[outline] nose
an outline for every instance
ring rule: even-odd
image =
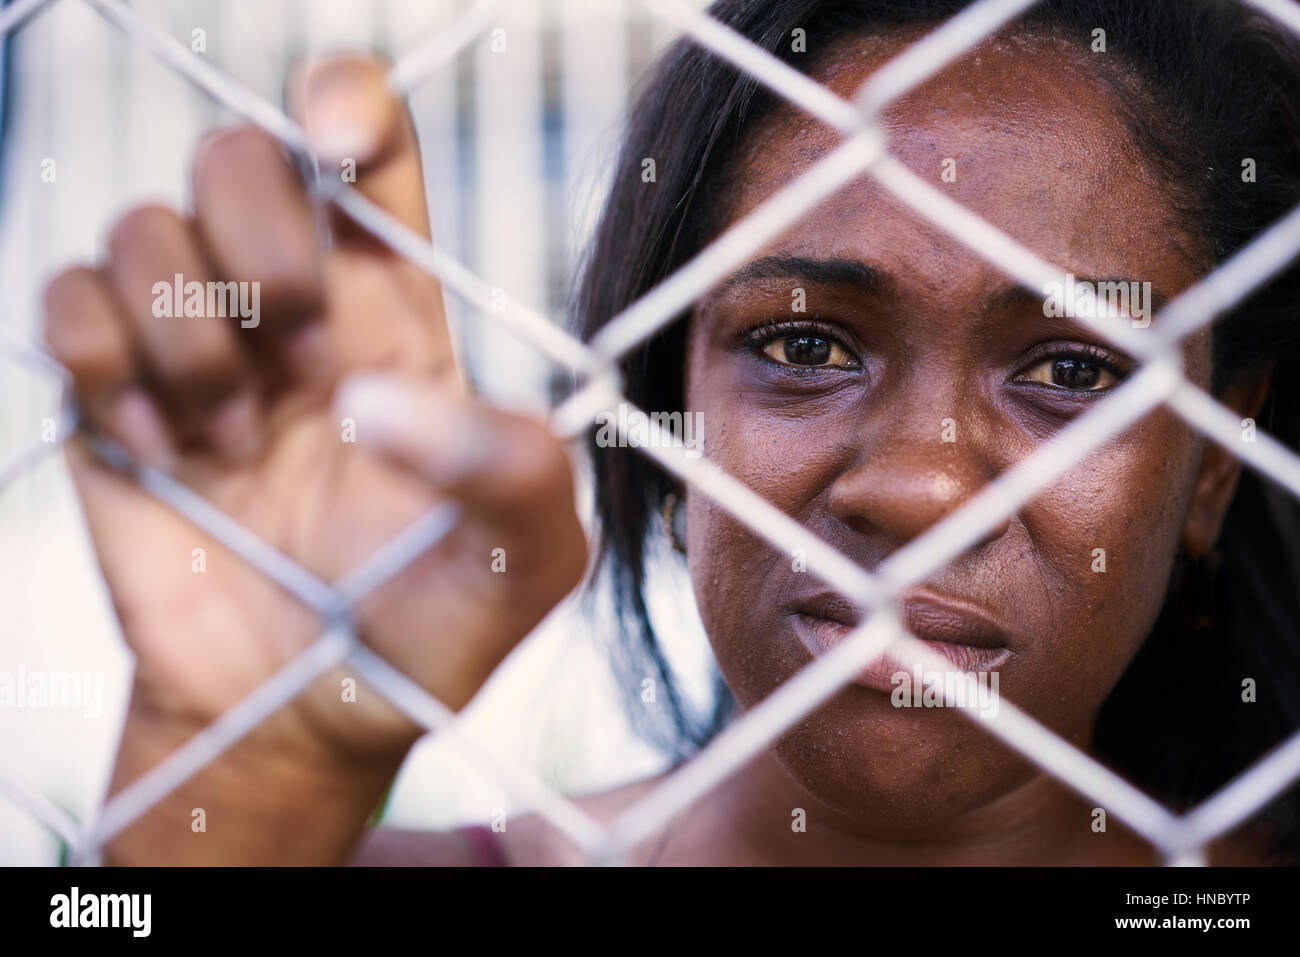
[[[903,418],[886,411],[862,428],[854,460],[831,484],[828,508],[837,519],[863,535],[875,538],[885,554],[905,545],[971,500],[998,475],[997,458],[992,446],[996,433],[980,420],[940,419],[931,415]],[[1011,519],[1008,515],[970,547],[996,540],[1008,530]]]

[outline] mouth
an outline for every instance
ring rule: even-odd
[[[901,601],[902,621],[912,634],[934,654],[948,661],[956,671],[972,673],[992,673],[1000,670],[1012,656],[1006,632],[989,614],[967,603],[926,593],[912,592]],[[803,601],[794,606],[791,619],[796,637],[814,657],[823,655],[851,635],[863,617],[862,609],[838,595],[824,593]],[[890,692],[897,686],[893,676],[901,672],[910,674],[922,664],[908,659],[905,652],[896,651],[875,660],[855,676],[851,683],[867,689]]]

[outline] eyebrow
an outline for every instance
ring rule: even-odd
[[[892,282],[884,273],[864,262],[841,258],[818,259],[791,255],[771,255],[752,261],[731,274],[716,288],[719,293],[757,280],[774,279],[790,279],[823,285],[836,285],[848,287],[867,295],[879,296],[887,293],[892,287]]]
[[[1041,306],[1047,297],[1042,293],[1023,286],[1011,286],[997,294],[993,299],[993,306],[1000,308],[1016,308],[1031,305]],[[1117,278],[1074,276],[1075,284],[1091,283],[1095,291],[1103,283],[1121,284],[1127,286],[1137,280]],[[1168,298],[1151,284],[1151,302],[1152,318],[1162,310],[1168,302]]]
[[[893,280],[887,273],[863,261],[841,258],[814,258],[783,254],[763,257],[747,264],[734,272],[718,285],[715,294],[756,281],[775,279],[794,280],[823,285],[836,285],[853,289],[862,294],[880,297],[890,294],[894,288]],[[992,296],[991,305],[995,308],[1023,308],[1027,306],[1041,307],[1047,296],[1043,293],[1020,285],[1011,285]],[[1075,283],[1092,283],[1095,290],[1100,283],[1131,283],[1131,279],[1081,276],[1075,276]],[[1153,316],[1164,308],[1169,298],[1153,287],[1150,295]]]

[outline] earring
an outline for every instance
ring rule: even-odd
[[[685,535],[685,515],[680,507],[681,502],[675,494],[669,492],[663,499],[661,510],[661,517],[665,533],[671,542],[674,550],[682,554],[686,554]]]

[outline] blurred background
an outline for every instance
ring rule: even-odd
[[[652,60],[677,33],[631,0],[506,0],[473,43],[422,80],[410,99],[422,146],[436,240],[471,270],[560,323],[567,323],[573,280],[607,186],[628,102]],[[57,0],[10,37],[3,49],[3,120],[0,126],[0,327],[38,336],[41,291],[52,274],[74,262],[94,262],[114,217],[146,200],[186,206],[189,161],[202,134],[238,119],[75,0]],[[103,798],[127,699],[132,665],[118,631],[59,453],[0,488],[0,671],[90,672],[104,676],[101,714],[78,708],[0,706],[0,774],[11,771],[84,822]],[[640,687],[618,687],[606,663],[614,630],[596,605],[572,601],[558,609],[506,663],[465,713],[468,731],[498,754],[571,794],[595,790],[656,772],[665,762],[631,733],[625,701],[639,701]],[[215,66],[278,105],[292,64],[316,51],[370,47],[398,61],[454,22],[471,4],[457,0],[132,0],[131,7]],[[431,735],[408,760],[388,802],[385,820],[401,825],[440,827],[521,811],[505,792]],[[502,403],[539,407],[551,400],[559,370],[452,296],[448,303],[463,357],[480,391]],[[42,421],[58,414],[57,385],[0,353],[0,474],[18,451],[39,441]],[[702,687],[708,651],[681,570],[665,567],[653,600],[680,667]],[[60,861],[60,842],[0,793],[0,864],[45,864]],[[494,53],[491,33],[498,28],[506,48]]]

